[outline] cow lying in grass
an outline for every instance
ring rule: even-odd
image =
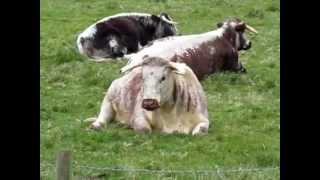
[[[156,131],[167,133],[190,133],[193,135],[207,133],[209,125],[206,97],[201,85],[191,69],[183,63],[177,63],[154,57],[150,57],[135,66],[128,69],[126,74],[112,82],[103,101],[99,115],[90,126],[95,129],[101,128],[105,124],[113,119],[127,125],[137,131],[147,132]]]
[[[84,30],[77,38],[77,47],[80,53],[90,58],[95,61],[104,61],[108,58],[114,58],[121,57],[126,54],[136,52],[150,41],[161,38],[175,35],[177,30],[174,23],[167,13],[162,13],[158,16],[144,13],[121,13],[106,17],[93,24]]]
[[[155,40],[137,53],[126,55],[125,58],[129,59],[128,65],[121,69],[126,72],[126,68],[129,68],[138,64],[146,58],[151,57],[160,57],[173,62],[184,62],[191,68],[199,79],[201,79],[210,74],[221,71],[225,71],[246,72],[246,69],[242,65],[239,59],[238,51],[243,50],[247,50],[251,47],[251,43],[245,36],[245,30],[257,33],[255,29],[246,24],[242,21],[238,19],[231,19],[221,23],[217,23],[218,29],[205,33],[193,35],[176,36]]]

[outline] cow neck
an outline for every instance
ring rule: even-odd
[[[230,28],[226,28],[223,33],[222,37],[224,38],[229,42],[230,42],[233,47],[236,48],[236,33]]]

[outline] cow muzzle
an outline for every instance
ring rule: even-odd
[[[243,48],[243,50],[247,50],[251,48],[251,41],[250,41],[247,43],[246,44]]]
[[[155,99],[143,99],[142,103],[142,107],[147,110],[150,111],[152,111],[159,108],[160,106],[157,100]]]

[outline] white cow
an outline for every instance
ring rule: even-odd
[[[198,134],[207,133],[209,125],[206,97],[201,85],[193,72],[188,66],[183,63],[175,63],[159,58],[151,57],[144,60],[142,63],[128,69],[126,74],[112,82],[103,101],[99,115],[90,126],[95,129],[101,128],[105,124],[113,119],[127,125],[137,131],[147,132],[156,131],[167,133],[171,133],[175,132],[195,135]]]

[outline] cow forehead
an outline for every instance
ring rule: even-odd
[[[152,58],[152,57],[145,60],[145,64],[141,67],[143,67],[143,72],[147,74],[151,73],[154,74],[160,74],[165,73],[166,68],[169,66],[169,61],[159,58]]]
[[[168,61],[164,59],[157,57],[150,57],[146,59],[145,58],[144,63],[145,65],[154,66],[166,66],[168,65]]]
[[[242,22],[241,20],[237,18],[232,18],[234,19],[229,19],[225,21],[224,20],[224,24],[229,25],[233,27],[234,27],[238,24]]]
[[[143,71],[144,76],[146,76],[148,77],[150,75],[156,76],[154,77],[160,76],[167,72],[167,70],[166,72],[168,66],[151,65],[144,65],[142,69]]]
[[[144,68],[143,66],[143,70],[142,72],[144,79],[149,79],[158,78],[166,73],[166,69],[165,67],[157,66],[145,66]]]

